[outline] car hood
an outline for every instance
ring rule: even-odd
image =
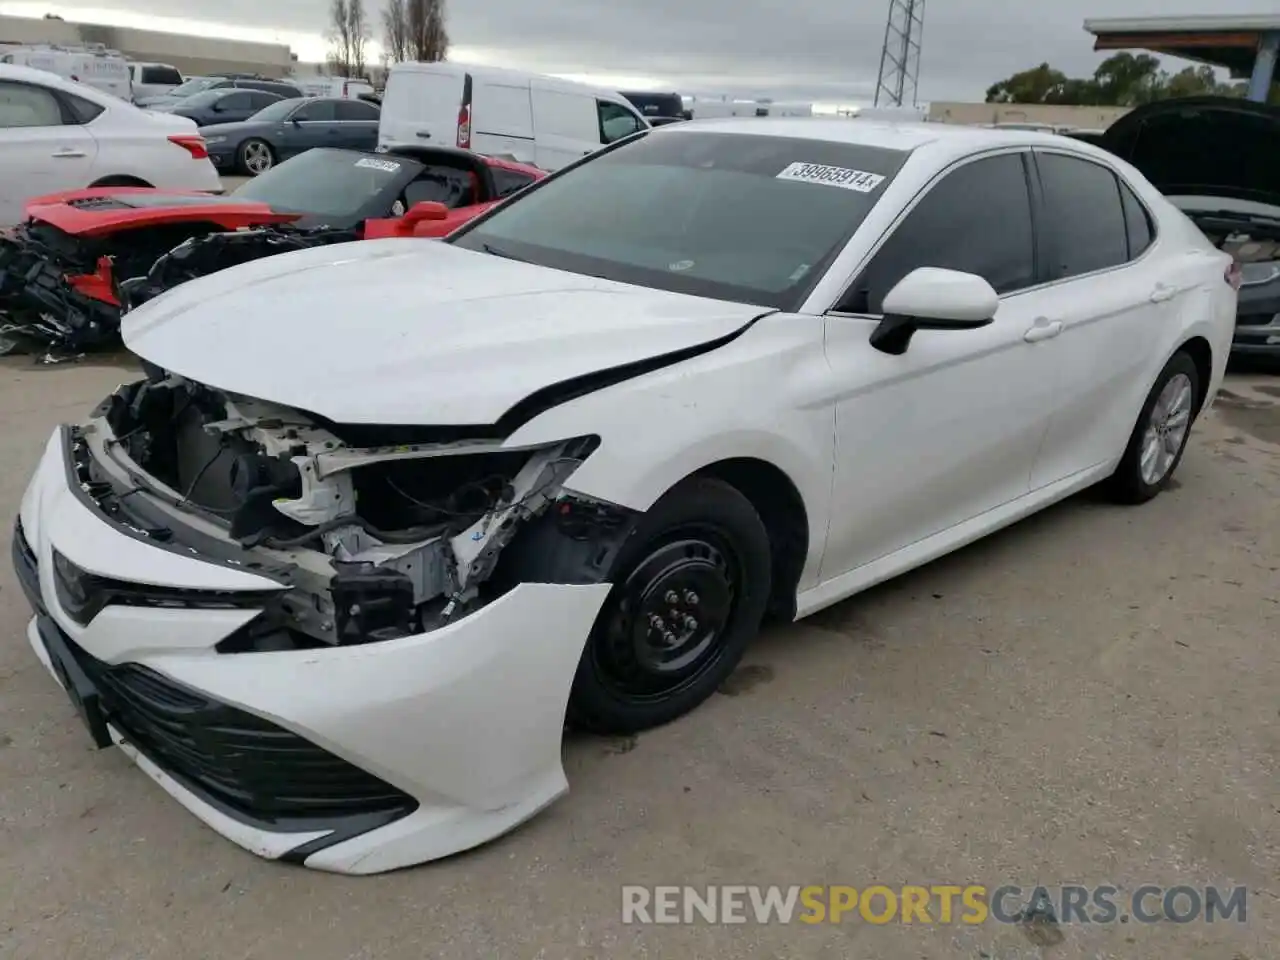
[[[1099,145],[1133,165],[1165,195],[1220,197],[1280,206],[1280,109],[1238,99],[1218,97],[1193,97],[1152,102],[1134,109],[1111,125],[1102,136]]]
[[[121,335],[130,350],[151,363],[206,385],[304,410],[335,422],[357,424],[474,426],[493,424],[520,401],[542,389],[591,374],[704,345],[736,333],[769,309],[630,286],[463,250],[437,241],[390,239],[329,246],[266,258],[185,283],[124,316]]]

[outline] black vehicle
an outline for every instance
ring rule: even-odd
[[[682,97],[677,93],[628,92],[622,91],[621,95],[634,105],[652,125],[655,119],[669,118],[665,121],[692,119],[692,112],[685,109]]]
[[[305,95],[296,85],[248,74],[237,74],[227,75],[220,74],[189,79],[168,93],[161,96],[139,99],[137,105],[146,109],[166,110],[177,106],[193,96],[215,90],[234,88],[265,91],[278,94],[282,98],[297,98]]]
[[[264,173],[281,161],[318,147],[339,147],[372,151],[376,148],[380,111],[377,105],[356,99],[306,97],[276,101],[244,121],[213,124],[202,129],[211,160],[220,171],[232,171],[253,176]]]
[[[255,89],[219,88],[208,90],[185,99],[169,110],[172,114],[192,119],[200,127],[218,124],[238,123],[247,120],[266,107],[285,99],[279,93]]]
[[[1158,101],[1136,108],[1112,124],[1096,143],[1135,167],[1175,204],[1183,210],[1218,247],[1234,256],[1239,267],[1240,289],[1233,354],[1280,360],[1280,108],[1238,99],[1207,96]]]

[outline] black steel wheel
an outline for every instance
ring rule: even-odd
[[[693,709],[710,695],[739,662],[748,642],[757,633],[769,592],[771,575],[768,531],[750,502],[735,488],[718,480],[698,478],[675,487],[646,514],[620,553],[611,578],[614,586],[588,638],[575,679],[569,706],[570,724],[597,732],[628,733],[663,724]]]

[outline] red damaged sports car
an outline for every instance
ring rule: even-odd
[[[0,235],[0,353],[15,346],[72,353],[115,340],[122,311],[184,281],[259,257],[322,244],[389,237],[441,237],[546,174],[539,168],[451,148],[424,146],[397,148],[384,154],[322,147],[297,156],[222,196],[134,187],[103,187],[40,197],[27,201],[25,222]]]

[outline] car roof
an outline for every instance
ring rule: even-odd
[[[12,64],[0,64],[0,79],[37,84],[56,89],[91,101],[103,107],[113,107],[128,106],[126,102],[88,85],[67,79],[53,72]]]
[[[648,135],[679,136],[700,132],[718,132],[738,135],[804,139],[934,155],[934,159],[943,162],[984,150],[1003,147],[1064,146],[1081,152],[1108,158],[1107,152],[1086,143],[1048,132],[1005,128],[1001,129],[935,122],[916,122],[851,118],[731,118],[696,120],[659,127]]]

